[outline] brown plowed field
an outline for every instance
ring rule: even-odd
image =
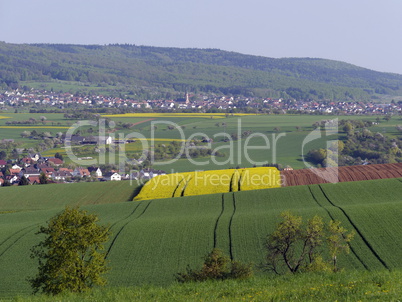
[[[350,166],[344,166],[336,168],[305,169],[286,171],[282,171],[281,173],[283,181],[283,186],[291,186],[302,185],[317,184],[335,182],[340,182],[357,181],[378,179],[395,178],[402,177],[402,163],[395,164],[380,164],[372,165]],[[324,176],[322,178],[318,175]]]

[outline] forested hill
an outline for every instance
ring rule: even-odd
[[[137,96],[152,95],[162,97],[185,91],[198,92],[212,92],[237,95],[273,97],[293,97],[298,99],[367,100],[387,95],[402,95],[402,75],[378,72],[341,62],[322,59],[302,58],[291,58],[277,59],[247,55],[215,49],[188,49],[153,47],[129,45],[106,45],[28,44],[11,44],[0,42],[0,88],[6,88],[29,85],[35,82],[64,81],[71,82],[71,87],[111,87],[116,91],[121,90]]]

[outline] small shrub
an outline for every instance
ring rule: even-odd
[[[187,282],[214,280],[237,279],[244,279],[248,278],[252,276],[252,268],[251,264],[243,264],[237,261],[230,260],[228,256],[224,254],[222,250],[214,248],[210,253],[205,256],[204,260],[204,264],[200,270],[193,270],[188,265],[185,272],[176,274],[176,280],[182,283]]]

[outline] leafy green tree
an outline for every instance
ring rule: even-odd
[[[49,221],[47,226],[42,226],[37,234],[42,234],[47,237],[37,245],[32,248],[31,253],[31,258],[37,258],[39,263],[39,271],[35,277],[29,280],[34,293],[41,292],[51,295],[55,295],[66,291],[75,292],[84,292],[96,285],[105,285],[106,281],[102,275],[108,270],[104,253],[99,251],[103,250],[103,244],[107,241],[110,234],[108,227],[98,225],[98,218],[95,214],[90,214],[78,208],[71,208],[67,207],[64,211],[55,216]]]
[[[320,148],[321,149],[314,149],[309,151],[306,157],[307,159],[308,160],[316,164],[322,164],[322,162],[326,159],[328,154],[328,151],[329,150]]]
[[[354,127],[353,127],[352,123],[348,122],[346,122],[343,128],[343,131],[347,133],[349,135],[353,134]]]
[[[296,255],[296,246],[299,241],[303,239],[304,236],[302,228],[302,217],[294,215],[288,211],[282,213],[281,216],[283,220],[278,224],[276,230],[270,235],[268,237],[266,241],[265,246],[268,252],[266,257],[267,267],[279,275],[279,267],[281,262],[283,262],[289,271],[293,273],[297,272],[305,259],[306,252],[305,245],[300,255]]]
[[[340,225],[340,221],[335,221],[331,220],[328,226],[329,235],[327,238],[328,245],[331,258],[332,259],[333,269],[334,272],[338,271],[337,261],[337,257],[341,252],[349,253],[350,250],[349,243],[354,237],[355,233],[354,231],[348,232],[345,228]]]
[[[54,157],[59,159],[62,160],[63,160],[63,155],[58,152],[56,153],[55,153]]]
[[[343,251],[348,251],[349,243],[353,238],[354,232],[348,234],[345,228],[341,227],[339,221],[330,221],[327,230],[321,217],[316,215],[308,221],[306,226],[303,225],[302,217],[294,215],[289,211],[286,211],[281,214],[282,220],[277,226],[274,232],[266,237],[265,247],[267,252],[265,262],[262,266],[265,270],[270,270],[278,274],[287,271],[294,273],[304,270],[312,271],[317,270],[326,271],[331,270],[329,263],[324,261],[322,256],[322,252],[325,242],[330,253],[333,266],[333,271],[337,271],[336,257]]]
[[[45,173],[41,172],[39,178],[40,184],[48,184],[48,179]]]
[[[7,157],[7,153],[4,151],[0,151],[0,160],[5,160]]]
[[[21,186],[24,185],[29,185],[29,183],[28,179],[24,176],[22,176],[19,182],[20,187]]]

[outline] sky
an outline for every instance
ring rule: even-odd
[[[218,48],[224,50],[275,58],[288,57],[307,57],[337,60],[379,71],[402,74],[402,0],[396,0],[274,0],[197,0],[70,0],[0,0],[0,41],[11,43],[49,43],[94,44],[126,43],[138,45],[191,48]]]

